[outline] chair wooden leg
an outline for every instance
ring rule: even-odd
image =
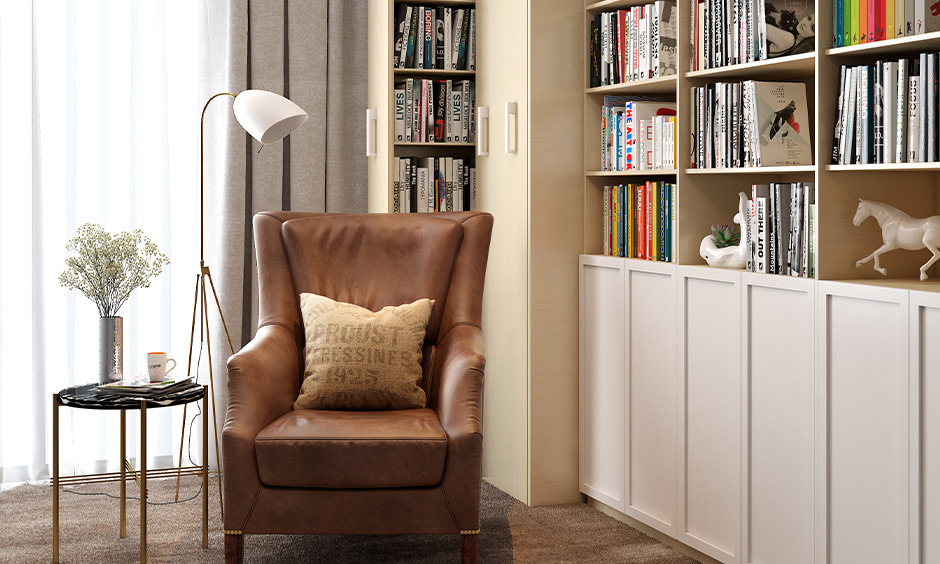
[[[244,534],[234,534],[226,533],[224,536],[224,544],[225,564],[243,564],[244,554]]]
[[[477,564],[478,554],[478,534],[461,534],[461,564]]]

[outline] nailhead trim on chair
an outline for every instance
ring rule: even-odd
[[[223,533],[229,535],[242,535],[244,531],[238,530],[227,530],[223,529]]]
[[[477,535],[480,533],[480,529],[476,529],[478,530],[461,530],[460,533],[462,535]]]

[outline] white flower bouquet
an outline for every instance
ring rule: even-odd
[[[125,231],[113,236],[97,224],[86,223],[79,227],[76,236],[67,243],[66,249],[77,254],[66,258],[67,269],[58,277],[62,286],[80,291],[96,305],[101,317],[114,317],[135,289],[149,287],[152,279],[160,275],[164,266],[169,263],[168,257],[159,251],[158,247],[141,230]]]

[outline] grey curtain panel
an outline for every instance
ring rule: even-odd
[[[199,66],[201,104],[216,92],[238,93],[247,89],[266,89],[289,97],[310,115],[308,121],[281,142],[268,145],[258,152],[260,145],[235,122],[230,97],[220,97],[211,104],[205,115],[206,227],[206,264],[210,267],[235,351],[248,342],[256,331],[258,291],[250,218],[257,212],[275,210],[350,212],[367,212],[367,176],[364,119],[367,100],[367,0],[204,0]],[[220,322],[210,325],[213,369],[217,399],[225,406],[225,363],[230,353]],[[210,305],[210,320],[216,319]]]

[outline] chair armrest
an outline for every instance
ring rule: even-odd
[[[483,434],[482,407],[485,360],[482,333],[478,327],[467,325],[459,325],[451,329],[437,348],[434,361],[431,400],[430,407],[438,413],[441,424],[448,436],[460,436],[474,434]]]
[[[300,374],[298,346],[292,333],[279,324],[261,327],[251,342],[228,360],[228,403],[222,435],[222,455],[224,514],[224,529],[241,530],[247,520],[257,492],[261,485],[258,473],[254,442],[258,432],[282,415],[290,411],[299,392]]]
[[[444,477],[441,486],[460,530],[479,530],[479,512],[482,472],[483,428],[483,391],[485,360],[481,328],[470,325],[458,325],[451,329],[437,348],[434,362],[431,399],[431,408],[437,412],[440,422],[447,436],[448,446]]]

